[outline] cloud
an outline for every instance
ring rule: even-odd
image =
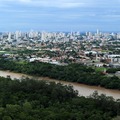
[[[27,3],[31,3],[33,1],[29,0],[19,0],[20,2]]]
[[[64,8],[70,8],[79,7],[84,5],[84,2],[80,2],[77,0],[55,0],[57,1],[53,0],[19,0],[20,3],[33,6],[49,7]]]
[[[2,25],[6,25],[6,28],[8,28],[11,20],[11,25],[14,25],[15,23],[22,24],[20,23],[25,23],[27,27],[36,25],[36,26],[40,24],[40,25],[44,25],[46,28],[51,26],[52,23],[53,27],[49,28],[50,29],[55,28],[55,26],[62,26],[61,28],[65,29],[64,25],[65,25],[70,28],[69,26],[72,25],[76,25],[76,27],[85,28],[87,29],[90,28],[85,25],[92,26],[97,25],[99,26],[104,24],[105,25],[108,23],[110,23],[110,25],[114,23],[119,24],[120,18],[120,0],[119,1],[118,3],[118,0],[110,1],[106,0],[0,0],[0,13],[1,11],[0,18],[0,26]],[[79,25],[84,25],[82,26]]]
[[[105,7],[116,7],[117,5],[117,8],[120,4],[120,0],[109,1],[105,0],[107,1],[101,0],[0,0],[0,4],[3,3],[3,4],[7,4],[7,2],[9,3],[13,3],[13,4],[15,3],[22,4],[30,6],[35,6],[44,7],[48,7],[63,8],[69,8],[84,7],[102,7],[100,8]]]
[[[9,3],[13,4],[17,4],[22,5],[20,4],[33,7],[37,6],[40,7],[44,7],[51,8],[49,7],[59,8],[73,8],[90,7],[94,8],[92,7],[99,7],[97,8],[102,7],[100,8],[104,7],[108,7],[111,6],[111,7],[116,5],[116,3],[119,7],[118,3],[119,4],[118,0],[111,1],[107,2],[106,0],[106,2],[103,0],[0,0],[0,5],[1,3],[5,4],[9,4]]]

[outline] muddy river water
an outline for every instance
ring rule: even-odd
[[[103,87],[91,86],[82,84],[70,82],[62,81],[57,80],[46,77],[37,77],[23,74],[19,73],[16,73],[8,71],[4,71],[0,70],[0,76],[6,77],[9,76],[12,78],[10,79],[21,79],[23,77],[35,78],[35,79],[39,80],[54,81],[58,83],[59,82],[65,85],[72,85],[75,91],[76,90],[77,90],[79,94],[80,95],[84,96],[88,96],[90,95],[95,91],[96,91],[100,94],[106,94],[106,96],[111,96],[115,99],[120,99],[120,90],[114,90],[102,88]]]

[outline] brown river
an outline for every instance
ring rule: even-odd
[[[19,73],[16,73],[8,71],[4,71],[0,70],[0,76],[7,77],[8,75],[12,78],[10,79],[22,79],[20,78],[25,77],[34,78],[38,80],[54,81],[57,83],[59,82],[65,85],[72,85],[75,91],[76,90],[77,90],[80,96],[81,96],[81,95],[86,97],[90,95],[95,91],[97,91],[99,95],[100,94],[106,94],[106,96],[111,96],[115,99],[120,99],[120,91],[118,90],[105,89],[105,88],[95,86],[91,86],[77,83],[62,81],[57,80],[46,77],[36,77],[32,76]]]

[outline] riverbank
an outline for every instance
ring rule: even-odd
[[[64,81],[80,83],[89,85],[94,86],[100,86],[109,89],[113,89],[120,90],[120,80],[119,78],[115,76],[109,77],[105,75],[106,74],[100,72],[96,72],[95,69],[89,66],[86,66],[82,64],[70,64],[67,66],[60,66],[47,63],[43,63],[37,62],[38,61],[32,63],[26,62],[18,62],[6,60],[1,59],[0,62],[0,69],[5,70],[15,71],[16,72],[21,73],[38,76],[47,77],[60,80],[64,80]]]
[[[23,77],[27,77],[32,78],[39,80],[53,81],[58,83],[59,82],[65,85],[69,85],[73,86],[73,89],[78,91],[78,93],[80,96],[84,96],[86,97],[92,94],[93,94],[94,91],[97,91],[99,95],[100,94],[106,94],[106,96],[111,96],[115,99],[120,99],[120,91],[118,90],[116,90],[106,89],[102,87],[92,86],[82,84],[78,83],[64,81],[55,79],[53,79],[46,77],[40,77],[32,76],[20,73],[15,73],[13,72],[0,70],[0,76],[5,77],[9,76],[8,75],[12,78],[10,79],[19,79]]]

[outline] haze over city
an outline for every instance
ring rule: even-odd
[[[120,0],[108,1],[110,0],[55,0],[57,1],[51,0],[0,0],[0,13],[1,11],[0,18],[0,30],[1,32],[5,31],[17,31],[15,30],[27,31],[31,29],[35,30],[56,31],[96,31],[96,29],[100,29],[102,31],[112,31],[119,32],[120,30],[119,24],[120,18]]]

